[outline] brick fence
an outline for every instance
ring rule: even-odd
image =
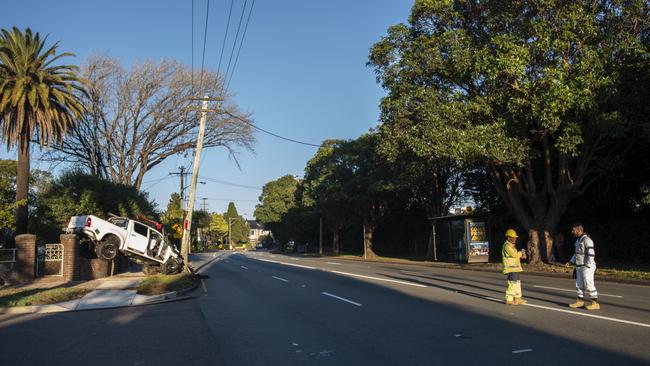
[[[72,281],[89,280],[107,277],[111,275],[111,262],[97,258],[92,250],[87,249],[80,252],[80,244],[79,239],[76,235],[70,234],[64,234],[60,236],[60,243],[63,247],[62,270],[62,276],[47,276],[50,277],[59,277],[65,281]],[[10,278],[15,281],[26,281],[33,280],[39,276],[36,272],[37,254],[37,236],[30,234],[22,234],[15,237],[16,247],[16,260],[14,268],[10,274]],[[121,265],[117,265],[116,268],[120,269]]]

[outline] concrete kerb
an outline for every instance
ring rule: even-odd
[[[134,306],[150,305],[154,304],[185,300],[194,297],[190,296],[180,296],[191,292],[200,286],[197,281],[192,287],[178,291],[173,291],[157,295],[148,296],[136,294],[129,304],[114,306],[100,306],[81,309],[77,309],[82,298],[55,304],[37,305],[18,307],[0,307],[0,314],[17,314],[40,313],[51,313],[73,311],[83,311],[113,309]],[[142,277],[140,276],[117,276],[112,278],[97,280],[97,288],[108,282],[123,282],[125,278]],[[194,272],[197,273],[203,268],[217,259],[222,256],[212,258],[195,269]]]

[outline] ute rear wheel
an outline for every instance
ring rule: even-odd
[[[119,247],[119,239],[112,235],[108,235],[99,242],[96,247],[96,253],[99,258],[109,261],[113,260],[117,256]]]
[[[180,262],[177,258],[171,257],[162,265],[162,272],[165,274],[174,274],[180,272],[181,268],[181,266]]]

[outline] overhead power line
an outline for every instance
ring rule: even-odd
[[[200,95],[203,96],[203,86],[204,74],[205,54],[207,38],[207,33],[209,17],[209,12],[210,0],[207,0],[206,13],[206,19],[205,23],[204,32],[203,49],[202,54],[201,71],[199,89]]]
[[[321,147],[321,144],[315,144],[296,140],[282,136],[266,130],[259,127],[253,123],[242,118],[234,114],[225,111],[229,116],[249,125],[250,126],[260,131],[280,139],[299,144],[316,147]]]
[[[192,0],[191,7],[191,86],[192,92],[194,89],[194,0]]]
[[[245,14],[246,7],[248,0],[245,0],[244,4],[242,8],[242,11],[235,36],[233,42],[231,51],[228,63],[225,74],[226,76],[226,80],[228,79],[228,75],[230,71],[230,67],[233,57],[236,46],[238,39],[241,26],[244,14]]]
[[[199,178],[212,182],[227,185],[243,188],[259,190],[263,189],[261,187],[245,185],[227,181],[220,180],[208,177],[203,176],[199,176]]]
[[[255,2],[255,0],[253,0],[250,7],[247,19],[241,41],[240,42],[239,46],[233,67],[229,77],[228,82],[226,86],[226,90],[230,89],[229,88],[230,83],[234,74],[242,47],[246,35],[252,12]],[[243,11],[242,14],[243,16]]]
[[[234,0],[231,0],[230,8],[226,25],[226,28],[223,41],[220,55],[219,60],[218,67],[217,71],[220,72],[220,69],[224,52],[225,47],[227,40],[228,33],[231,19],[232,9],[233,11]],[[225,76],[224,74],[224,78],[223,82],[225,86]]]

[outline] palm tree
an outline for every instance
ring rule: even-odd
[[[0,138],[6,142],[8,150],[16,146],[18,150],[18,164],[16,184],[16,232],[20,234],[27,232],[30,155],[30,140],[36,139],[42,146],[54,142],[60,142],[68,128],[72,127],[85,108],[80,95],[85,94],[85,83],[78,75],[78,66],[52,64],[63,57],[75,55],[68,53],[56,54],[58,42],[48,49],[44,48],[47,37],[42,39],[37,31],[34,35],[28,27],[24,33],[14,26],[12,30],[3,29],[0,33]]]

